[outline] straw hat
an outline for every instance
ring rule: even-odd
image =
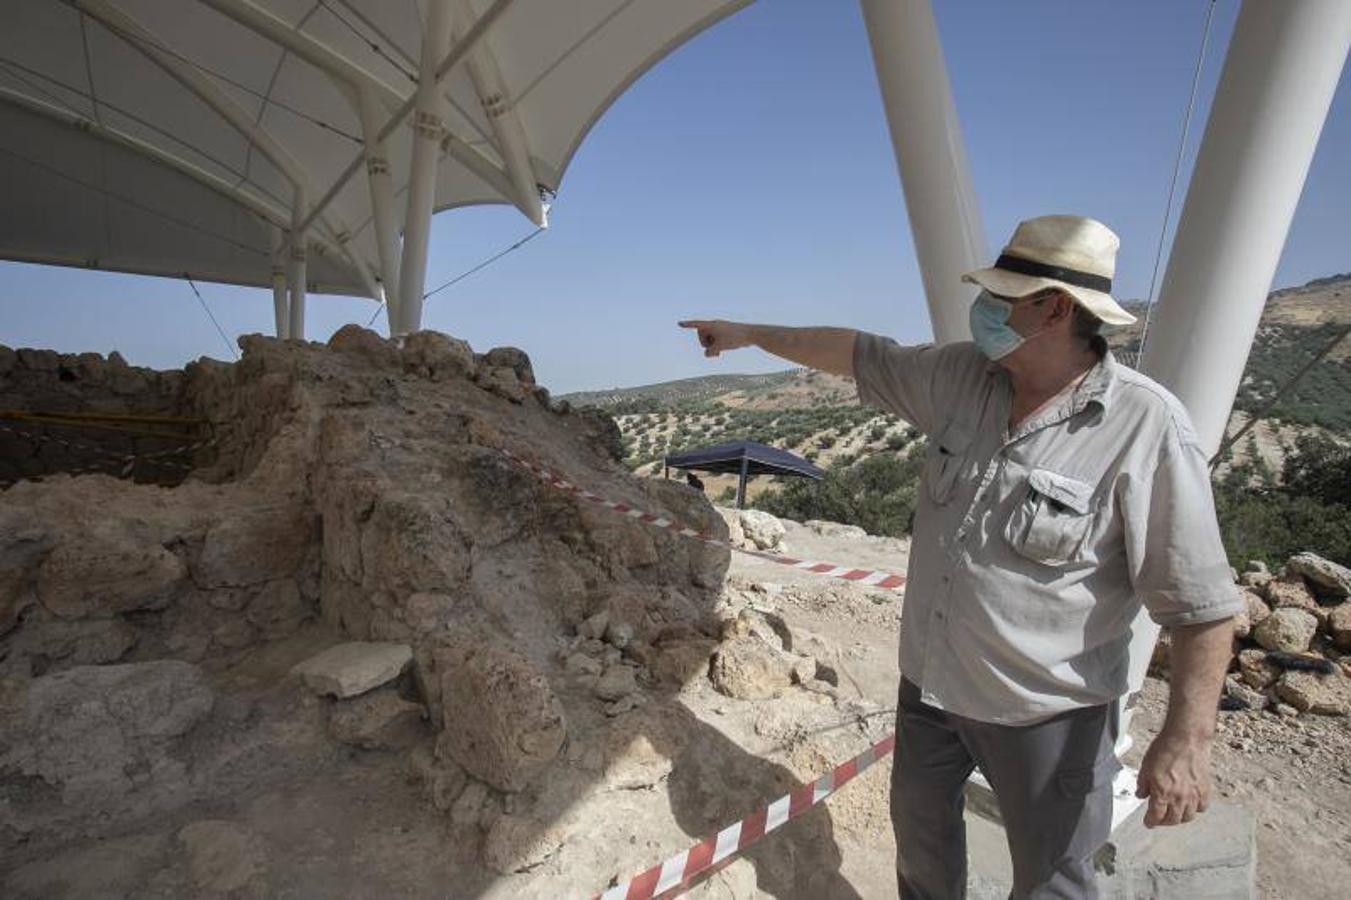
[[[1131,324],[1136,319],[1118,304],[1110,294],[1119,239],[1107,226],[1093,219],[1066,215],[1048,215],[1021,222],[993,266],[962,275],[963,281],[977,284],[994,294],[1010,297],[1023,297],[1051,287],[1061,289],[1104,322],[1117,325]]]

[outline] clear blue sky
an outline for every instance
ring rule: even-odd
[[[428,301],[425,325],[468,339],[478,350],[509,343],[529,351],[541,381],[557,392],[651,382],[701,374],[783,368],[756,350],[707,361],[674,321],[697,315],[797,324],[841,324],[923,341],[929,328],[895,165],[858,7],[852,0],[761,0],[677,51],[633,87],[601,121],[580,150],[561,189],[549,232],[492,267]],[[963,1],[934,3],[992,252],[997,250],[1018,219],[1047,212],[1077,212],[1103,219],[1122,235],[1118,297],[1145,296],[1207,0],[1155,0],[1127,3]],[[0,262],[1,344],[119,352],[136,364],[172,368],[203,354],[225,359],[227,351],[184,282]],[[1351,88],[1343,76],[1275,282],[1279,287],[1351,269]],[[519,213],[491,208],[444,212],[435,219],[429,287],[460,272],[531,230]],[[201,289],[228,335],[271,331],[271,292],[204,284]],[[1238,7],[1237,0],[1219,0],[1190,148],[1198,143]],[[370,301],[311,296],[308,327],[310,339],[324,339],[343,323],[370,318]]]

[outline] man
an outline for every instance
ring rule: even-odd
[[[1183,407],[1165,388],[1114,361],[1098,329],[1134,320],[1109,294],[1119,240],[1105,225],[1079,216],[1046,216],[1021,223],[995,265],[963,276],[983,289],[969,311],[974,343],[905,348],[886,338],[841,328],[795,328],[690,320],[708,356],[752,345],[801,365],[856,378],[860,399],[899,415],[927,433],[929,445],[914,528],[901,632],[901,682],[891,800],[901,898],[961,898],[966,883],[962,785],[978,765],[997,795],[1014,859],[1014,897],[1096,897],[1092,857],[1109,836],[1120,699],[1128,692],[1130,639],[1153,621],[1173,630],[1171,695],[1167,717],[1141,765],[1137,793],[1149,800],[1145,821],[1149,827],[1187,822],[1206,808],[1217,701],[1231,652],[1232,618],[1240,609],[1215,521],[1207,464]]]

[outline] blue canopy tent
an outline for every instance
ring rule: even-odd
[[[718,473],[735,473],[739,475],[736,503],[738,509],[743,508],[748,476],[765,474],[807,477],[820,480],[826,472],[805,459],[788,451],[753,441],[736,441],[666,456],[664,463],[666,468],[689,469]]]

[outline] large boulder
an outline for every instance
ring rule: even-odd
[[[435,668],[439,677],[442,730],[438,740],[438,755],[448,756],[477,778],[503,791],[518,792],[555,759],[567,735],[563,708],[547,679],[520,655],[488,637],[460,636],[435,654]]]
[[[1303,577],[1312,585],[1320,597],[1335,600],[1344,600],[1351,596],[1351,569],[1326,559],[1314,553],[1305,551],[1290,558],[1286,565],[1287,571]]]
[[[454,377],[470,377],[477,367],[472,348],[465,342],[437,332],[423,330],[407,336],[402,349],[403,364],[406,370],[434,381],[444,381]]]
[[[1284,607],[1274,610],[1255,630],[1253,635],[1257,643],[1265,649],[1298,653],[1307,649],[1317,630],[1318,620],[1313,614],[1303,609],[1292,607]]]
[[[773,550],[779,548],[786,533],[785,527],[776,517],[769,513],[759,510],[741,510],[739,518],[746,540],[760,550]]]
[[[816,675],[816,663],[812,658],[785,651],[770,637],[756,630],[751,630],[733,636],[721,644],[712,660],[709,676],[715,689],[728,696],[740,699],[755,700],[770,699],[779,695],[792,684],[809,682]]]

